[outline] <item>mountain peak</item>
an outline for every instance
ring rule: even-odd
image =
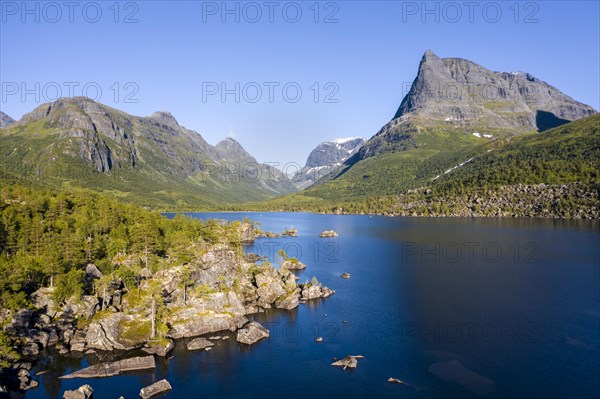
[[[227,145],[228,143],[240,145],[241,147],[241,145],[238,141],[231,137],[226,137],[226,138],[220,141],[217,145]]]
[[[424,61],[426,61],[424,62],[438,59],[440,58],[429,49],[427,49],[424,54],[422,58],[422,62]]]
[[[231,137],[227,137],[217,143],[215,147],[218,155],[220,159],[229,161],[244,162],[256,162],[255,158],[247,152],[239,142]]]
[[[431,50],[427,50],[422,57],[416,77],[409,91],[403,99],[393,119],[404,117],[403,122],[410,121],[422,125],[458,127],[468,129],[476,129],[482,125],[491,129],[498,128],[519,131],[545,130],[541,126],[547,127],[547,123],[540,124],[540,118],[545,119],[544,114],[553,114],[557,123],[561,120],[568,121],[575,120],[596,113],[593,108],[572,99],[547,83],[526,72],[495,72],[466,59],[458,58],[439,58]]]
[[[0,128],[7,126],[15,122],[15,120],[5,113],[1,111],[0,112]]]
[[[157,111],[157,112],[152,113],[151,118],[166,124],[171,125],[179,125],[177,121],[173,115],[170,112],[166,111]]]

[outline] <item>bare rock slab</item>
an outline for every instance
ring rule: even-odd
[[[238,330],[237,335],[237,341],[244,344],[251,345],[264,338],[268,338],[270,335],[270,331],[257,322],[253,321],[245,325],[242,329]]]
[[[114,376],[129,371],[152,369],[156,367],[154,356],[144,356],[142,357],[136,357],[112,362],[100,363],[60,377],[61,379],[84,378],[98,378]]]
[[[149,386],[145,387],[140,390],[140,397],[143,399],[147,399],[168,391],[173,390],[170,384],[165,378]]]

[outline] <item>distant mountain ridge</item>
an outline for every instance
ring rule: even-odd
[[[236,151],[229,152],[223,143],[211,147],[199,134],[180,125],[169,112],[156,112],[148,117],[133,116],[83,97],[65,98],[39,106],[20,120],[3,129],[0,138],[3,168],[13,173],[25,174],[31,179],[46,173],[50,179],[43,178],[45,184],[56,185],[66,184],[111,192],[143,204],[171,206],[178,203],[182,206],[212,205],[251,199],[259,200],[296,191],[295,186],[280,172],[259,163],[236,142]],[[242,170],[240,163],[255,162]]]
[[[323,177],[328,175],[336,170],[345,161],[357,152],[365,142],[365,138],[349,137],[320,143],[317,147],[312,150],[308,157],[305,165],[292,179],[299,189],[303,189],[313,184]]]

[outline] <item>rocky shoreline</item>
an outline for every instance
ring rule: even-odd
[[[597,189],[575,183],[559,185],[539,184],[528,185],[524,184],[508,185],[467,195],[445,195],[435,197],[431,196],[431,190],[424,188],[415,189],[390,199],[376,210],[361,212],[352,211],[352,206],[338,205],[326,211],[320,210],[314,213],[321,214],[394,216],[413,217],[466,217],[489,218],[522,218],[600,220],[600,199]],[[284,211],[283,208],[271,211]]]
[[[33,308],[13,312],[3,309],[0,320],[6,320],[4,331],[17,340],[16,348],[22,360],[0,371],[0,385],[4,390],[23,391],[38,386],[28,375],[32,364],[42,359],[48,348],[54,348],[60,355],[73,356],[96,353],[112,353],[122,355],[141,350],[150,356],[115,361],[92,366],[63,377],[108,377],[128,370],[153,368],[155,356],[167,356],[179,339],[205,336],[205,341],[189,341],[189,350],[210,349],[209,335],[223,331],[236,332],[238,343],[252,344],[269,335],[269,331],[249,318],[254,314],[273,308],[290,310],[309,300],[331,296],[335,291],[321,285],[315,278],[303,284],[297,284],[293,270],[302,269],[298,264],[289,265],[290,261],[278,268],[266,262],[239,255],[235,248],[227,244],[216,244],[198,251],[198,256],[188,262],[153,272],[146,267],[136,276],[137,288],[119,278],[106,279],[92,263],[86,267],[86,277],[90,293],[77,300],[73,298],[58,306],[53,299],[53,288],[41,288],[32,295]],[[246,243],[255,237],[244,228],[241,235]]]

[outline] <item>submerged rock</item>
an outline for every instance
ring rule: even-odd
[[[165,379],[163,379],[149,386],[145,387],[140,390],[140,397],[143,399],[147,399],[162,393],[172,390],[170,383]]]
[[[449,381],[461,385],[470,391],[482,396],[489,395],[494,389],[494,381],[471,370],[462,365],[459,361],[454,360],[452,361],[435,363],[430,366],[428,371],[437,377],[442,380]]]
[[[237,341],[244,344],[251,345],[264,338],[268,338],[270,334],[269,330],[265,328],[257,322],[254,321],[249,323],[237,332]]]
[[[344,273],[340,276],[345,279],[348,279],[352,276],[348,273]]]

